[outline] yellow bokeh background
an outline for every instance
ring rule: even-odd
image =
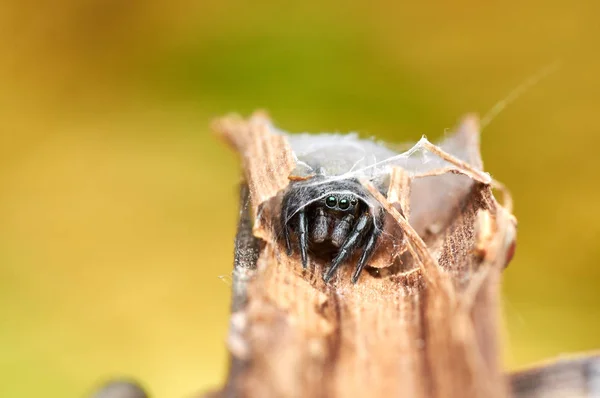
[[[211,118],[233,111],[246,114],[257,108],[266,108],[282,128],[294,131],[357,131],[393,142],[440,137],[465,112],[484,113],[534,73],[558,61],[560,68],[520,96],[485,128],[481,144],[487,170],[513,190],[519,224],[517,255],[505,274],[503,292],[505,327],[504,361],[508,370],[559,354],[600,348],[600,188],[599,184],[600,104],[600,4],[596,1],[545,1],[363,2],[190,1],[44,0],[36,2],[12,0],[0,4],[0,397],[84,397],[102,380],[120,375],[138,378],[155,397],[185,397],[221,383],[228,363],[224,343],[227,330],[230,276],[240,174],[238,160],[208,129]]]

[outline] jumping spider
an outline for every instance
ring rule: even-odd
[[[291,182],[283,198],[280,219],[288,256],[292,254],[292,238],[296,238],[303,267],[307,268],[309,251],[319,254],[334,254],[330,267],[323,273],[323,281],[328,282],[339,266],[351,256],[356,249],[363,248],[352,277],[352,283],[356,283],[362,271],[372,255],[383,227],[384,213],[382,208],[374,204],[374,199],[358,180],[352,179],[327,180],[318,176],[307,180]]]

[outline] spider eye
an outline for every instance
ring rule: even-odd
[[[335,196],[328,196],[326,200],[326,205],[331,208],[335,207],[337,203],[337,200]]]
[[[350,202],[348,199],[344,198],[339,201],[339,208],[343,210],[345,210],[349,208],[350,206]]]

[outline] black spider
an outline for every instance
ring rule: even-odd
[[[357,248],[363,248],[351,281],[355,284],[372,254],[383,227],[384,213],[382,207],[373,205],[373,198],[363,186],[356,179],[347,179],[328,181],[322,178],[316,177],[308,180],[291,182],[283,198],[280,219],[288,255],[292,255],[292,234],[296,237],[303,267],[307,268],[308,258],[308,249],[317,254],[334,254],[333,259],[329,268],[323,275],[323,281],[328,282],[341,264],[350,257]]]

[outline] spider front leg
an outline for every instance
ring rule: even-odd
[[[306,269],[308,261],[307,253],[308,245],[308,225],[305,211],[303,209],[298,212],[298,232],[297,232],[300,251],[302,264],[303,268]]]
[[[303,209],[297,213],[297,231],[295,231],[298,240],[302,264],[305,269],[307,268],[308,260],[307,249],[308,251],[308,227],[306,215]],[[283,232],[286,246],[286,251],[288,256],[292,256],[292,251],[291,236],[292,228],[290,224],[293,220],[288,220],[282,223]]]
[[[341,247],[337,255],[332,262],[330,268],[323,274],[323,280],[327,283],[331,278],[337,269],[352,253],[360,245],[364,235],[369,231],[373,224],[373,219],[371,214],[367,211],[360,216],[351,232]],[[372,243],[373,247],[375,242]]]
[[[292,248],[291,233],[294,232],[298,240],[302,264],[305,269],[307,268],[308,260],[307,252],[308,250],[308,224],[306,214],[304,209],[299,210],[295,215],[291,212],[290,199],[289,197],[284,197],[282,205],[281,226],[285,242],[287,255],[291,256],[293,251]],[[294,222],[293,218],[296,218],[296,222]],[[295,223],[297,228],[293,228]]]
[[[382,229],[377,227],[377,224],[374,224],[362,254],[361,255],[354,273],[353,274],[351,279],[352,283],[356,283],[362,271],[373,253],[378,239],[381,233]],[[379,225],[383,223],[384,215],[383,210],[380,210],[378,217]]]
[[[282,226],[283,232],[285,240],[286,248],[286,252],[288,256],[292,256],[291,236],[290,238],[291,229],[288,223],[283,221]]]

